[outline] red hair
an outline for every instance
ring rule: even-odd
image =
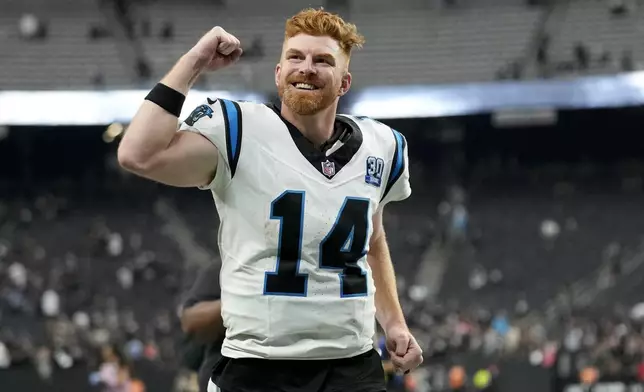
[[[358,33],[357,28],[354,24],[344,21],[339,15],[328,12],[321,8],[319,9],[308,8],[301,11],[287,20],[285,31],[285,39],[291,38],[299,34],[306,34],[314,36],[329,36],[338,42],[341,49],[349,57],[351,53],[351,50],[355,47],[361,48],[365,41],[365,37]]]

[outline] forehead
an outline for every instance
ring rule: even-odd
[[[336,40],[328,36],[313,36],[305,34],[299,34],[295,36],[287,39],[284,41],[283,51],[285,52],[289,50],[296,50],[308,54],[322,54],[320,53],[331,54],[337,57],[341,52],[341,48]]]

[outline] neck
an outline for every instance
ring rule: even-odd
[[[286,105],[282,104],[281,111],[281,115],[287,120],[298,128],[307,139],[317,146],[321,145],[333,136],[337,107],[337,101],[327,108],[313,115],[300,115],[294,112]]]

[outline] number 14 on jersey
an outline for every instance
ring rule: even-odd
[[[338,213],[334,224],[329,232],[321,241],[319,247],[319,268],[338,271],[340,278],[340,297],[367,296],[367,279],[366,274],[357,263],[365,256],[370,219],[368,199],[347,197]],[[265,272],[264,295],[307,296],[308,275],[299,273],[299,263],[301,258],[303,231],[305,216],[305,191],[286,191],[276,198],[271,204],[270,218],[280,221],[276,268],[274,272]]]

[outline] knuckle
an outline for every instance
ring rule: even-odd
[[[213,29],[213,33],[220,39],[224,39],[227,33],[226,32],[222,27],[218,26]]]

